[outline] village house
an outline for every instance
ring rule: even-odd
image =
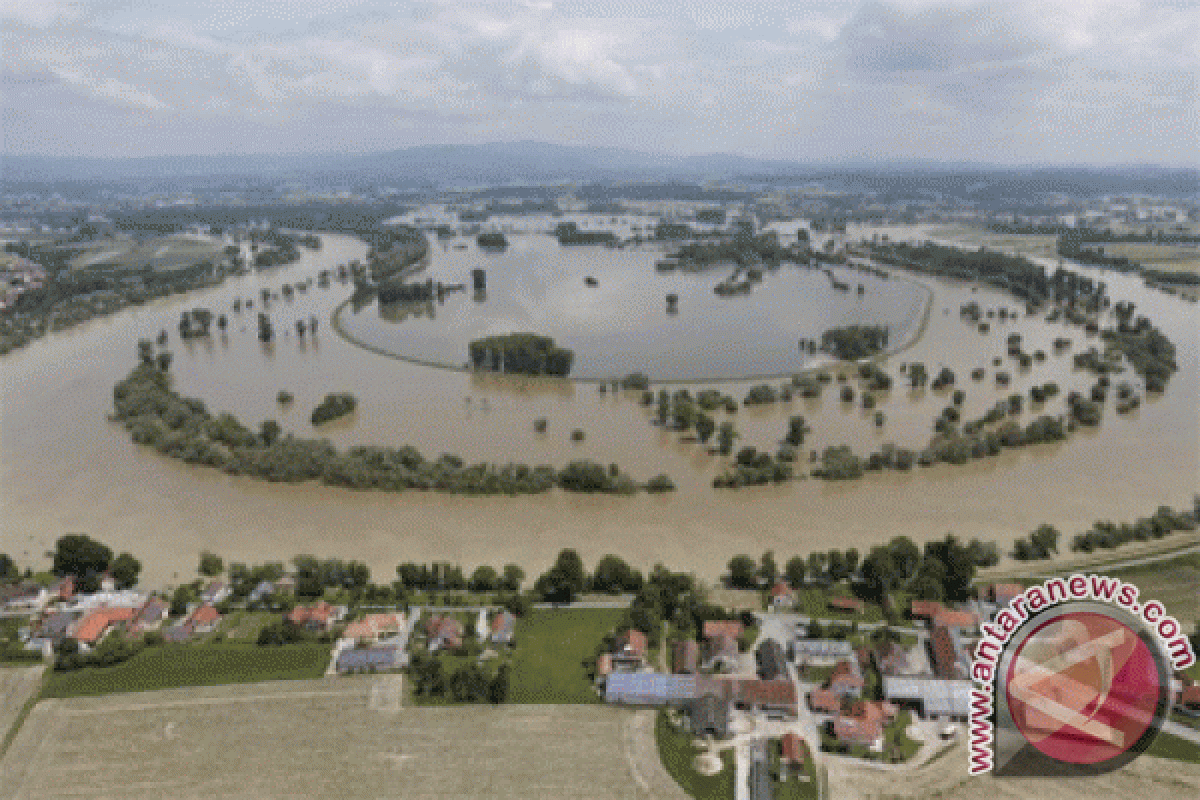
[[[873,659],[876,667],[882,675],[897,675],[910,673],[911,667],[907,651],[896,642],[886,642],[877,646],[872,653]]]
[[[858,698],[861,694],[865,683],[864,678],[856,660],[842,660],[835,665],[827,684],[827,688],[842,697],[847,696]]]
[[[689,704],[689,714],[692,734],[696,736],[709,736],[719,739],[728,738],[730,731],[731,704],[728,697],[711,692],[706,692]]]
[[[401,613],[374,613],[366,615],[363,619],[350,623],[342,634],[343,638],[350,639],[360,642],[377,642],[384,638],[398,634],[405,627],[405,615]]]
[[[635,629],[630,629],[617,635],[612,656],[613,670],[638,670],[644,665],[648,644],[647,634]]]
[[[755,654],[758,676],[764,680],[771,680],[788,677],[786,655],[781,645],[773,639],[765,639],[760,645]]]
[[[85,615],[74,628],[70,635],[84,649],[93,647],[105,638],[109,633],[118,628],[123,628],[134,619],[135,609],[127,608],[108,608],[95,610]]]
[[[957,680],[966,678],[969,674],[970,658],[963,647],[957,630],[944,626],[936,626],[932,629],[929,639],[929,645],[934,673],[937,677],[948,680]]]
[[[945,606],[940,601],[926,601],[913,599],[910,605],[909,616],[914,619],[930,622],[937,613],[945,610]]]
[[[376,647],[352,648],[342,650],[338,655],[334,670],[341,674],[382,672],[396,669],[404,665],[399,649],[394,646],[374,646]]]
[[[841,711],[842,697],[832,690],[825,688],[811,690],[808,694],[808,703],[810,710],[818,713],[831,714],[836,714]]]
[[[694,640],[688,639],[674,643],[672,650],[672,672],[679,674],[693,674],[698,671],[699,659],[699,644]]]
[[[168,616],[169,606],[162,598],[152,597],[138,610],[134,622],[134,628],[139,631],[145,631],[158,630]]]
[[[798,716],[798,700],[794,683],[789,680],[773,680],[767,681],[754,679],[733,681],[733,702],[736,707],[749,711],[764,711],[770,716],[779,715],[793,717]]]
[[[702,627],[702,638],[706,640],[710,640],[718,636],[727,636],[732,638],[736,641],[740,637],[744,631],[744,626],[739,620],[704,620]]]
[[[441,650],[457,650],[463,646],[463,639],[464,627],[461,621],[453,616],[434,614],[424,621],[424,631],[427,637],[428,648],[432,653]]]
[[[210,633],[216,630],[221,620],[221,614],[212,605],[204,604],[195,609],[189,616],[186,623],[194,634],[205,633]]]
[[[201,593],[200,598],[201,604],[214,606],[222,602],[230,596],[232,591],[228,584],[220,580],[213,580]]]
[[[707,638],[704,644],[703,661],[703,669],[713,671],[737,671],[739,667],[739,652],[738,642],[736,638],[725,633],[719,633],[711,637]]]
[[[876,752],[882,752],[884,741],[884,724],[895,716],[896,708],[890,704],[860,701],[850,708],[848,713],[840,715],[831,723],[832,734],[839,743],[849,746],[862,746]]]
[[[515,631],[516,618],[510,611],[502,610],[494,615],[491,621],[490,632],[490,641],[494,644],[511,644]]]
[[[942,627],[956,630],[960,633],[973,633],[978,631],[979,625],[979,617],[972,612],[947,609],[942,609],[932,616],[931,624],[935,627]]]
[[[781,757],[780,761],[781,771],[780,780],[785,781],[792,777],[798,777],[803,776],[810,756],[807,743],[799,736],[791,731],[781,737]]]
[[[287,622],[313,632],[328,632],[340,617],[339,609],[323,601],[307,606],[297,606],[284,616]]]
[[[788,609],[793,607],[795,603],[795,595],[791,588],[783,581],[779,581],[775,583],[770,592],[771,606],[777,609]]]

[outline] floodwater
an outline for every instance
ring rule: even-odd
[[[503,333],[532,332],[548,336],[575,353],[572,378],[612,380],[638,370],[656,381],[723,380],[790,373],[812,366],[813,358],[799,351],[798,338],[819,341],[824,330],[845,325],[881,325],[889,328],[891,343],[901,343],[918,330],[928,294],[922,286],[900,278],[888,280],[850,269],[836,268],[831,272],[850,291],[836,291],[825,272],[787,264],[766,274],[749,293],[720,297],[712,289],[733,270],[725,264],[702,273],[656,272],[654,262],[665,254],[657,247],[616,250],[593,246],[560,247],[551,235],[515,235],[507,252],[491,254],[474,248],[438,250],[430,268],[413,277],[466,286],[464,291],[446,294],[442,303],[372,303],[342,314],[344,329],[358,341],[402,357],[449,367],[463,367],[471,339]],[[486,269],[487,291],[477,297],[472,288],[471,268]],[[677,295],[678,311],[667,313],[666,295]]]
[[[316,276],[317,270],[366,256],[364,243],[330,234],[323,249],[289,266],[231,280],[219,288],[116,314],[43,339],[0,362],[0,550],[39,568],[58,535],[82,531],[141,558],[148,584],[192,578],[200,550],[211,550],[233,561],[285,560],[300,552],[364,560],[378,580],[388,580],[399,561],[447,559],[470,565],[518,562],[535,575],[564,547],[577,547],[589,562],[610,551],[645,567],[659,561],[715,580],[732,554],[774,550],[779,560],[816,549],[868,547],[902,532],[920,541],[952,532],[1006,543],[1048,521],[1069,536],[1097,519],[1130,520],[1164,504],[1183,507],[1200,485],[1197,398],[1200,394],[1200,316],[1195,305],[1143,288],[1138,280],[1104,273],[1114,299],[1133,299],[1177,344],[1179,368],[1166,393],[1123,417],[1107,406],[1102,425],[1059,444],[1031,447],[960,467],[945,466],[876,475],[846,485],[810,480],[753,489],[713,491],[710,483],[725,461],[678,434],[655,427],[634,393],[600,393],[595,385],[549,379],[467,373],[423,367],[364,350],[339,337],[330,326],[329,313],[350,294],[350,286],[316,287],[269,307],[279,338],[265,347],[254,336],[259,289]],[[297,435],[327,437],[340,447],[363,443],[413,444],[431,458],[445,451],[473,461],[563,464],[576,457],[616,463],[639,480],[665,471],[680,488],[668,496],[604,497],[555,492],[531,497],[460,497],[418,492],[391,494],[306,485],[274,485],[179,463],[134,445],[122,427],[109,422],[112,386],[136,363],[136,340],[162,330],[169,331],[177,388],[254,425],[271,416]],[[917,343],[885,364],[894,377],[901,362],[923,360],[932,376],[945,363],[966,391],[965,417],[977,416],[1002,397],[1054,379],[1064,390],[1043,411],[1060,414],[1066,391],[1091,385],[1091,375],[1071,371],[1070,354],[1086,345],[1084,332],[1030,319],[994,323],[991,335],[981,335],[958,319],[958,306],[973,299],[986,308],[1018,305],[999,292],[912,276],[934,293],[927,328]],[[839,403],[835,383],[819,398],[743,410],[732,416],[744,445],[775,448],[792,414],[803,414],[813,429],[804,448],[847,443],[863,454],[888,441],[915,448],[924,445],[950,394],[897,387],[880,400],[888,422],[876,430],[869,411]],[[1020,330],[1028,353],[1065,334],[1075,340],[1072,350],[1022,373],[1009,361],[1013,387],[997,392],[991,358],[1006,355],[1005,337]],[[180,309],[195,306],[231,313],[228,333],[182,344],[175,334]],[[357,412],[314,433],[307,416],[326,392],[352,391],[360,401]],[[291,325],[313,314],[322,320],[318,335],[299,340]],[[580,251],[603,275],[611,250]],[[255,297],[254,310],[232,315],[234,297]],[[719,384],[739,400],[753,382]],[[275,405],[280,388],[295,393],[290,409]],[[973,367],[986,366],[988,379],[974,384],[967,375]],[[538,416],[550,420],[546,434],[532,430]],[[584,430],[586,441],[571,443],[571,430]]]

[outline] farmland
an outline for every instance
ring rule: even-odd
[[[110,798],[196,798],[359,797],[618,798],[628,799],[664,796],[647,788],[669,778],[661,774],[645,775],[646,765],[630,766],[628,738],[633,714],[602,707],[538,706],[372,709],[369,699],[373,684],[388,677],[362,677],[164,691],[146,694],[42,701],[30,716],[0,770],[0,799],[94,795],[99,787]]]
[[[329,659],[329,646],[318,642],[277,647],[261,647],[251,644],[220,644],[166,645],[146,649],[128,661],[112,667],[91,667],[69,672],[55,672],[49,676],[43,693],[46,698],[99,695],[120,692],[132,692],[189,686],[202,686],[270,680],[316,678],[323,674]]]

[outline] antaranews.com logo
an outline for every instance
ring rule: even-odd
[[[1138,588],[1113,577],[1076,574],[1029,587],[998,612],[992,622],[981,626],[982,637],[974,651],[969,734],[969,774],[992,772],[998,775],[1086,775],[1109,771],[1128,763],[1150,746],[1169,713],[1172,699],[1172,673],[1195,664],[1195,654],[1178,621],[1157,601],[1138,603]]]

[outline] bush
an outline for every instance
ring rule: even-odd
[[[327,394],[322,402],[312,411],[311,422],[313,426],[318,426],[332,420],[347,415],[355,410],[357,402],[353,395],[347,393]]]
[[[292,403],[295,398],[291,392],[284,390],[280,390],[277,394],[277,402],[281,405],[288,405]]]
[[[584,441],[585,437],[585,432],[579,429],[574,429],[570,435],[571,442],[580,442]]]
[[[646,491],[653,493],[659,493],[673,491],[677,488],[671,479],[666,474],[660,474],[650,479],[645,486]]]

